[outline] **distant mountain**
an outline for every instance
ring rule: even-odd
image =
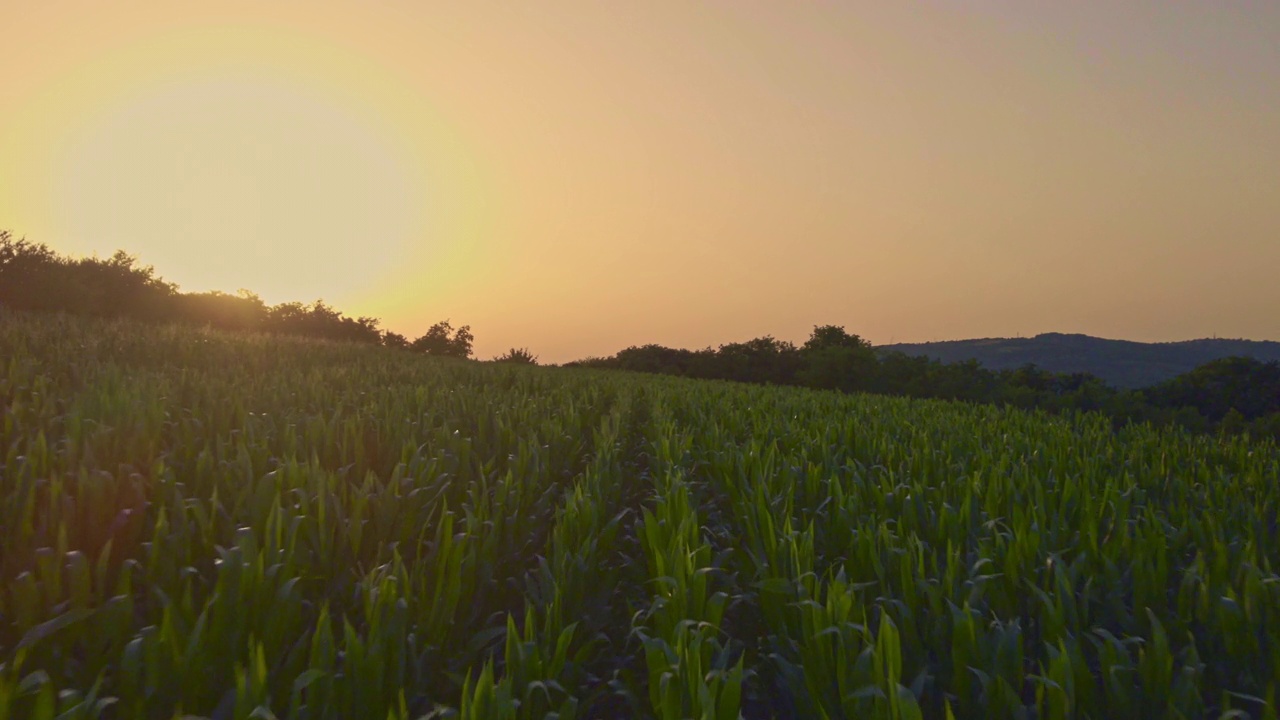
[[[974,360],[991,370],[1014,369],[1032,363],[1044,370],[1059,373],[1090,373],[1117,387],[1135,388],[1148,386],[1190,371],[1203,364],[1223,357],[1240,356],[1266,361],[1280,361],[1280,342],[1225,339],[1207,339],[1162,343],[1148,343],[1098,338],[1080,334],[1045,333],[1031,338],[1003,338],[888,345],[876,347],[881,352],[897,351],[910,355],[924,355],[947,363]]]

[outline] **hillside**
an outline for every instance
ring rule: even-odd
[[[1170,379],[1216,359],[1235,356],[1248,357],[1268,362],[1280,360],[1280,342],[1227,339],[1207,339],[1162,343],[1147,343],[1099,338],[1080,334],[1046,333],[1030,338],[1002,338],[885,345],[876,349],[883,352],[900,352],[910,355],[922,355],[948,363],[976,360],[985,367],[992,370],[1013,369],[1032,363],[1044,370],[1056,373],[1089,373],[1116,387],[1134,388],[1147,386]]]

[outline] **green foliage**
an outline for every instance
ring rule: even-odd
[[[1229,417],[1239,424],[1255,420],[1280,411],[1280,362],[1265,363],[1251,358],[1233,357],[1210,362],[1190,372],[1145,390],[1144,394],[1151,402],[1168,407],[1191,407],[1210,420],[1222,421]]]
[[[1273,442],[1136,424],[1118,429],[1102,414],[1025,412],[1014,408],[570,369],[548,371],[436,360],[363,344],[55,315],[0,314],[0,720],[23,718],[658,718],[1275,718],[1280,659],[1280,451]],[[1029,370],[1017,381],[1034,393],[1061,380]],[[762,342],[744,353],[792,352]]]

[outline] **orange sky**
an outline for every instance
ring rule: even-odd
[[[549,362],[603,354],[646,341],[694,348],[764,335],[802,341],[814,324],[837,323],[878,343],[1064,331],[1150,341],[1221,335],[1280,340],[1280,2],[937,0],[930,2],[433,2],[0,0],[0,226],[75,255],[127,249],[188,290],[250,288],[270,301],[323,298],[351,314],[377,314],[386,326],[413,336],[443,317],[472,325],[481,358],[524,345]]]

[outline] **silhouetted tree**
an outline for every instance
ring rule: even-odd
[[[815,327],[810,337],[801,348],[802,366],[797,375],[798,381],[805,386],[823,389],[841,390],[847,392],[870,390],[874,386],[879,369],[875,353],[870,343],[858,336],[848,333],[843,327],[828,325]]]
[[[59,255],[45,245],[14,238],[9,231],[0,231],[0,304],[19,311],[54,311],[112,317],[128,317],[151,321],[174,321],[201,324],[228,330],[256,330],[364,343],[381,343],[383,338],[376,317],[349,318],[321,301],[309,305],[293,302],[269,307],[255,294],[242,290],[237,296],[219,292],[181,293],[175,285],[160,278],[152,267],[140,265],[134,257],[120,250],[105,260],[97,257],[75,259]]]
[[[382,344],[387,347],[402,349],[407,349],[410,344],[405,336],[391,331],[384,331],[382,339]]]
[[[371,317],[349,318],[320,300],[308,305],[297,302],[282,303],[269,309],[263,326],[265,330],[284,334],[301,335],[320,338],[378,344],[382,343],[382,335],[378,328],[379,320]]]
[[[177,293],[176,287],[156,276],[153,267],[137,265],[136,259],[120,250],[106,260],[95,257],[78,259],[63,258],[43,244],[33,244],[23,239],[15,240],[9,231],[0,231],[0,302],[15,310],[59,311],[112,317],[128,316],[151,320],[170,319],[174,313],[173,299]]]
[[[470,331],[469,326],[462,326],[455,330],[447,320],[431,326],[426,333],[412,342],[409,349],[431,355],[452,357],[467,358],[472,354],[472,344],[474,337]]]
[[[720,372],[719,377],[732,380],[761,382],[777,384],[794,384],[802,360],[797,349],[792,343],[766,336],[744,342],[721,345],[718,350],[716,367]]]
[[[654,344],[640,346],[632,346],[618,352],[614,357],[606,359],[601,366],[633,371],[688,376],[692,374],[696,352],[685,349],[673,349]]]
[[[67,263],[44,244],[32,244],[24,238],[15,240],[9,231],[0,231],[0,302],[11,309],[24,310],[71,310],[67,297],[60,291],[69,284],[69,273],[65,272]]]
[[[1256,437],[1269,437],[1280,441],[1280,412],[1277,412],[1258,419],[1254,421],[1250,428],[1250,432]]]
[[[1150,403],[1168,407],[1192,407],[1209,419],[1218,422],[1223,421],[1232,410],[1238,411],[1242,420],[1251,421],[1280,411],[1280,363],[1274,362],[1265,363],[1255,359],[1240,357],[1229,357],[1207,363],[1192,371],[1147,389],[1143,393]]]
[[[872,351],[871,343],[857,335],[848,333],[843,327],[831,325],[815,326],[810,337],[800,349],[807,351],[819,350],[833,347],[848,348],[858,350]]]
[[[87,295],[86,300],[91,313],[107,316],[129,316],[152,320],[170,319],[172,315],[172,300],[177,294],[176,286],[157,277],[153,267],[138,265],[136,259],[123,251],[117,251],[109,259],[85,258],[73,262],[80,289]]]
[[[494,358],[494,362],[518,364],[533,365],[538,365],[538,359],[526,348],[512,348],[504,354]]]
[[[216,291],[201,293],[187,293],[178,295],[176,301],[179,319],[194,323],[207,325],[221,329],[234,330],[259,330],[263,328],[268,314],[268,307],[257,295],[246,290],[241,290],[236,296]]]

